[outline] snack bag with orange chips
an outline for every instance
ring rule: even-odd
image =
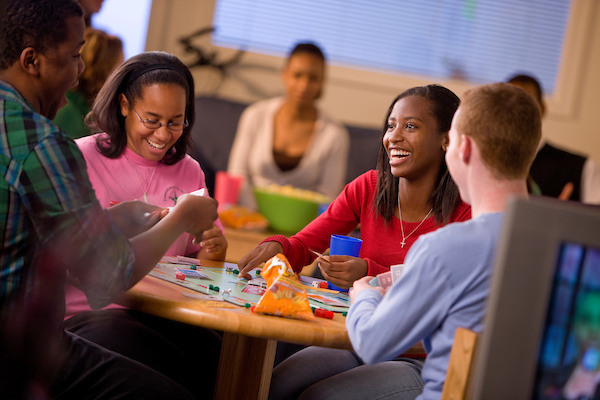
[[[282,254],[278,254],[266,262],[266,266],[262,269],[261,276],[267,281],[267,289],[259,301],[254,308],[254,312],[259,312],[273,315],[306,320],[312,320],[315,318],[308,301],[306,291],[291,267],[286,257]]]

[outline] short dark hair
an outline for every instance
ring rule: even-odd
[[[2,8],[0,15],[0,70],[6,70],[17,61],[25,48],[32,47],[43,54],[67,40],[68,31],[66,21],[70,17],[83,17],[83,10],[76,0],[1,0]]]
[[[194,98],[195,92],[193,78],[188,68],[174,55],[159,51],[151,51],[142,53],[130,58],[115,70],[109,77],[99,92],[92,106],[92,110],[85,118],[86,124],[94,130],[105,132],[107,136],[102,135],[97,138],[97,147],[100,153],[109,158],[117,158],[122,154],[127,142],[127,138],[125,130],[125,120],[120,111],[119,94],[124,94],[132,106],[141,98],[144,88],[156,84],[174,84],[183,88],[186,92],[186,106],[185,117],[189,124],[184,130],[180,138],[164,157],[162,162],[168,165],[174,164],[183,158],[191,146],[191,131],[195,118]],[[132,73],[153,64],[171,64],[175,69],[158,68],[144,73],[130,82],[130,77]]]
[[[299,54],[309,54],[315,56],[325,63],[326,59],[321,49],[315,44],[310,42],[300,43],[296,44],[289,54],[287,59],[289,60],[292,57]]]
[[[460,99],[451,91],[443,86],[433,84],[425,86],[414,87],[403,92],[394,99],[389,108],[384,121],[380,136],[380,150],[377,164],[378,176],[377,190],[374,201],[377,211],[388,221],[392,218],[395,207],[397,203],[399,178],[393,176],[390,169],[388,155],[383,143],[383,137],[387,131],[388,121],[394,106],[401,99],[412,96],[422,97],[430,102],[430,110],[438,125],[438,132],[441,134],[450,130],[452,119],[460,103]],[[444,157],[442,157],[437,184],[429,199],[433,206],[435,220],[437,224],[447,224],[461,201],[458,188],[449,173]]]
[[[541,86],[538,80],[532,76],[523,74],[518,74],[520,75],[515,75],[508,79],[507,83],[515,84],[513,83],[529,84],[533,86],[535,90],[536,94],[536,99],[540,105],[543,101],[543,91]]]

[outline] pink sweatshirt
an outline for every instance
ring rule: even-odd
[[[146,160],[126,147],[119,158],[110,159],[100,154],[96,147],[96,138],[98,134],[77,139],[76,142],[85,159],[90,180],[100,203],[104,208],[108,208],[111,201],[144,200],[144,192],[147,191],[147,196],[150,204],[162,207],[170,207],[175,205],[178,196],[206,187],[204,174],[197,161],[188,155],[174,165],[168,165],[158,162]],[[80,312],[91,310],[84,293],[71,285],[67,284],[65,290],[66,309],[65,320]],[[202,247],[193,244],[191,235],[184,233],[171,246],[165,255],[175,256],[180,255],[195,255]],[[120,306],[112,304],[104,308],[123,308]],[[224,229],[217,219],[216,223],[222,231]]]

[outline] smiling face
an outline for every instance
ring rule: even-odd
[[[283,71],[282,76],[285,87],[288,100],[300,106],[304,106],[311,105],[319,96],[322,90],[324,79],[324,62],[316,56],[308,53],[298,53],[291,57]]]
[[[430,101],[420,96],[410,96],[400,99],[394,106],[387,122],[387,130],[383,138],[383,145],[387,153],[391,170],[393,176],[414,180],[426,178],[437,180],[444,153],[442,146],[447,143],[447,133],[439,132],[438,124],[431,111]]]
[[[125,128],[127,136],[127,147],[147,160],[160,161],[183,134],[182,130],[177,131],[171,130],[164,125],[157,129],[150,129],[144,126],[136,114],[136,110],[142,120],[151,120],[160,122],[164,124],[175,122],[181,123],[185,122],[186,98],[186,90],[180,86],[173,84],[154,84],[143,88],[141,97],[132,105],[122,93],[119,98],[122,114],[125,118]]]
[[[66,93],[70,88],[77,86],[78,82],[77,76],[84,71],[85,66],[81,58],[80,51],[84,41],[84,34],[85,26],[82,18],[78,17],[73,17],[66,20],[66,24],[68,29],[67,39],[57,47],[47,51],[45,55],[41,53],[35,62],[39,62],[40,90],[40,113],[46,116],[50,119],[53,119],[60,108],[67,104]]]

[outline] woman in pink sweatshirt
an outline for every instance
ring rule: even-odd
[[[166,208],[175,205],[179,196],[206,187],[204,174],[198,163],[187,154],[194,117],[194,82],[188,68],[174,56],[163,52],[146,52],[131,58],[115,70],[98,94],[86,122],[94,130],[103,132],[75,141],[85,158],[91,183],[102,206],[109,207],[111,203],[135,199]],[[182,338],[194,337],[195,341],[204,341],[202,356],[208,351],[212,357],[219,358],[220,338],[214,331],[177,323],[130,310],[113,304],[96,311],[91,309],[83,292],[67,284],[65,325],[68,330],[96,343],[134,359],[162,372],[194,392],[214,387],[216,368],[209,363],[204,371],[198,371],[196,350],[180,345]],[[218,219],[212,229],[205,231],[201,243],[194,244],[190,235],[184,234],[175,241],[166,254],[173,256],[182,255],[219,261],[224,260],[228,245]]]

